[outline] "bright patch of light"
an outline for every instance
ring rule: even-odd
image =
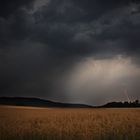
[[[103,97],[108,101],[109,100],[122,100],[125,98],[123,92],[125,88],[128,88],[129,94],[131,94],[132,95],[135,91],[134,86],[131,85],[134,84],[138,81],[132,80],[136,78],[136,77],[140,77],[140,68],[133,64],[131,59],[129,58],[125,58],[121,56],[120,56],[115,57],[110,59],[106,59],[98,60],[91,58],[89,58],[78,64],[73,70],[69,77],[66,81],[66,86],[65,88],[67,93],[69,93],[69,97],[73,100],[77,101],[77,98],[80,101],[86,102],[87,100],[91,100],[96,101],[98,98],[101,102]]]

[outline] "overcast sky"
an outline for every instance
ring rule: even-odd
[[[95,105],[99,105],[111,101],[122,101],[127,100],[126,92],[131,100],[140,98],[140,17],[140,4],[139,0],[1,0],[0,3],[0,96],[14,96],[37,97],[62,102],[70,102],[85,103]]]

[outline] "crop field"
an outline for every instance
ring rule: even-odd
[[[4,106],[0,106],[0,140],[140,140],[140,108],[134,109],[136,108],[128,109],[129,108],[123,109],[118,108],[114,109],[78,109],[44,108],[20,107]]]

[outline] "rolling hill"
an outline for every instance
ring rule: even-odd
[[[37,98],[33,98],[17,97],[0,97],[0,105],[10,105],[21,106],[25,106],[40,107],[57,107],[72,108],[88,108],[93,106],[82,104],[77,104],[65,103],[55,102],[47,100],[45,100]]]

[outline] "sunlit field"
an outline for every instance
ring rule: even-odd
[[[24,107],[20,107],[0,106],[0,140],[136,140],[140,139],[140,109],[71,109],[49,108],[40,108]]]

